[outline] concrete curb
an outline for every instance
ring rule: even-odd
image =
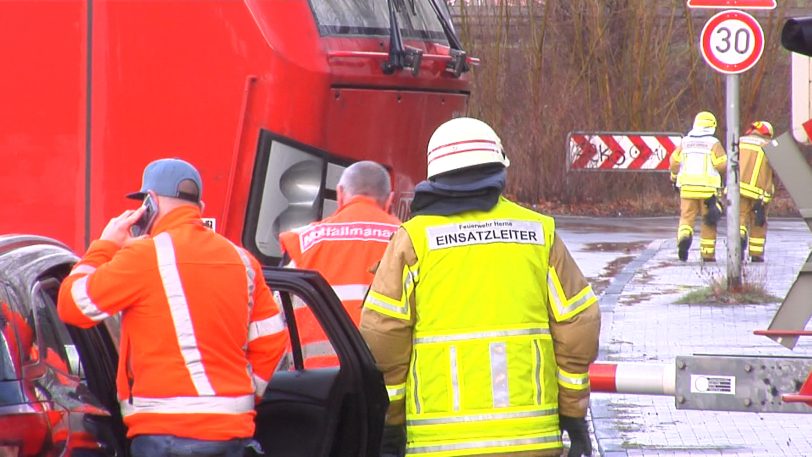
[[[617,274],[604,292],[599,298],[602,322],[602,327],[610,329],[614,314],[614,308],[627,285],[644,264],[656,255],[669,240],[660,239],[650,242],[644,251],[628,264]],[[608,407],[609,399],[591,399],[589,408],[592,425],[599,455],[606,457],[627,457],[628,453],[622,446],[623,440],[614,424],[615,418]],[[600,346],[598,360],[608,360],[605,344]]]

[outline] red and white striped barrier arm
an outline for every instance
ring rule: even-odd
[[[676,377],[675,363],[668,364],[625,362],[616,363],[604,362],[596,362],[591,365],[589,371],[591,392],[618,393],[649,395],[667,395],[671,396],[675,395]]]

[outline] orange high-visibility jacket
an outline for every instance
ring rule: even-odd
[[[400,225],[400,221],[394,216],[384,211],[372,198],[365,196],[354,196],[331,216],[304,227],[280,234],[281,249],[291,258],[291,267],[318,271],[332,287],[355,324],[359,325],[362,303],[374,276],[371,270],[381,259],[389,240]],[[310,311],[305,307],[296,307],[296,319],[303,347],[303,354],[306,366],[311,368],[315,367],[338,366],[338,362],[326,337]]]
[[[183,205],[161,218],[151,232],[151,237],[122,248],[108,241],[95,240],[61,286],[58,301],[59,316],[67,323],[87,328],[121,311],[121,337],[117,384],[118,395],[129,437],[147,434],[168,434],[181,437],[214,440],[252,437],[255,395],[262,394],[287,345],[287,334],[282,316],[264,280],[259,263],[250,254],[203,225],[199,208]]]

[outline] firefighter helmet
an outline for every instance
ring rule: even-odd
[[[464,117],[460,117],[445,122],[436,129],[429,141],[427,155],[428,168],[426,177],[431,178],[440,174],[485,164],[495,163],[508,167],[510,163],[503,150],[501,140],[491,127],[486,123],[476,119]]]
[[[714,115],[710,112],[706,111],[702,111],[696,115],[693,126],[693,128],[717,128],[717,121]]]
[[[769,122],[763,121],[754,121],[750,126],[746,133],[748,135],[749,135],[754,133],[766,138],[772,139],[774,135],[774,131],[773,127]]]

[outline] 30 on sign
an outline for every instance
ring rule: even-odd
[[[703,28],[701,36],[701,49],[703,57],[710,66],[723,73],[732,74],[741,73],[753,67],[759,59],[764,49],[764,37],[760,24],[750,15],[741,11],[732,10],[721,12],[710,18]]]

